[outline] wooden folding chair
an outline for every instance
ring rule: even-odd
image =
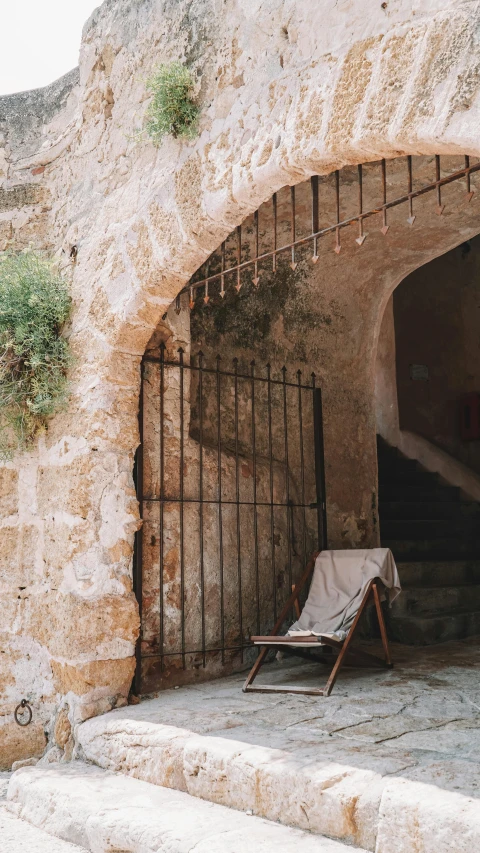
[[[278,636],[278,632],[292,607],[299,613],[299,595],[313,572],[317,556],[321,552],[314,552],[303,574],[281,612],[269,636],[252,636],[251,641],[262,649],[243,686],[243,692],[261,692],[296,693],[310,695],[329,696],[347,656],[355,659],[362,664],[392,668],[387,636],[380,599],[379,586],[382,587],[382,581],[378,578],[370,581],[347,637],[342,642],[327,636],[300,637],[296,640],[294,636]],[[286,646],[301,648],[310,647],[320,649],[320,643],[337,651],[338,655],[325,687],[321,689],[291,686],[262,685],[257,687],[252,685],[260,670],[271,647],[281,648]],[[352,641],[364,610],[372,599],[375,606],[379,624],[385,660],[357,648],[352,648]]]

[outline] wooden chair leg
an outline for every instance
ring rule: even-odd
[[[329,696],[334,686],[340,670],[345,660],[350,645],[353,639],[354,635],[362,614],[372,593],[373,582],[370,582],[361,604],[358,610],[353,623],[339,653],[339,654],[326,685],[324,693],[325,696]]]
[[[379,594],[377,584],[373,584],[373,592],[375,604],[380,630],[383,648],[384,650],[386,663],[389,667],[393,667],[389,649],[387,633]]]
[[[294,608],[297,619],[297,620],[300,619],[301,613],[298,597],[296,597],[294,603]],[[295,584],[293,584],[292,587],[292,594],[295,590]]]

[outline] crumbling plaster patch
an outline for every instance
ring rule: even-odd
[[[19,670],[10,655],[19,637],[33,643],[31,654],[56,666],[125,660],[131,668],[137,621],[130,580],[133,536],[138,520],[132,481],[133,456],[138,440],[137,413],[140,359],[150,336],[178,289],[235,225],[282,186],[351,163],[407,152],[430,154],[438,149],[478,155],[478,87],[472,33],[480,19],[479,3],[432,0],[391,0],[386,11],[364,0],[299,4],[289,0],[167,2],[107,0],[84,27],[79,70],[46,90],[0,99],[0,157],[3,192],[33,181],[48,194],[48,204],[13,209],[0,224],[2,246],[22,247],[31,241],[56,251],[71,282],[74,310],[70,337],[76,358],[70,408],[56,418],[36,449],[4,467],[19,474],[20,505],[6,506],[2,527],[27,529],[36,540],[34,561],[28,548],[11,552],[12,570],[2,596],[2,618],[11,675],[10,697],[31,699],[37,726],[48,725],[55,703],[60,704],[64,686],[47,673],[50,692],[34,689],[28,670]],[[199,139],[189,144],[168,138],[159,150],[136,136],[145,106],[145,78],[157,62],[188,58],[198,75],[202,110]],[[111,668],[100,699],[81,678],[68,695],[73,714],[76,702],[93,715],[126,698],[126,674]],[[386,87],[386,66],[404,36],[410,46],[408,74],[390,77],[394,84]],[[26,754],[25,744],[8,753],[3,762]],[[76,263],[69,259],[72,245],[79,247]],[[24,577],[20,606],[16,578]],[[54,632],[45,625],[47,612],[52,614]],[[434,56],[428,76],[425,60]]]

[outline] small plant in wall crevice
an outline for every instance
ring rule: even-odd
[[[170,134],[177,138],[183,138],[192,139],[198,131],[199,108],[193,98],[195,87],[195,80],[191,70],[178,61],[159,66],[146,83],[147,89],[152,94],[152,99],[147,109],[145,123],[145,131],[157,147],[165,135]]]
[[[45,430],[47,419],[66,406],[68,396],[67,370],[71,362],[69,343],[62,335],[62,327],[70,316],[71,302],[67,284],[58,271],[53,261],[33,251],[19,253],[7,252],[0,256],[0,459],[9,460],[15,451],[29,449],[38,431]]]

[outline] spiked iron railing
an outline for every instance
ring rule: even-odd
[[[407,191],[394,199],[387,201],[387,163],[386,159],[380,160],[382,198],[380,205],[364,210],[364,166],[360,164],[357,168],[358,194],[358,211],[353,215],[341,220],[341,173],[338,169],[334,174],[335,182],[335,222],[323,228],[319,227],[320,200],[319,195],[319,175],[313,175],[310,180],[311,212],[311,234],[297,238],[296,186],[290,187],[289,211],[290,229],[290,241],[279,246],[278,221],[278,193],[273,194],[271,202],[272,233],[271,237],[272,247],[260,253],[260,219],[258,209],[253,215],[253,239],[248,258],[243,257],[242,224],[235,229],[235,248],[234,263],[227,264],[226,240],[222,243],[219,252],[214,252],[177,297],[176,306],[180,310],[180,298],[183,293],[189,293],[189,305],[192,310],[199,291],[203,289],[203,303],[208,304],[211,298],[210,286],[214,283],[219,285],[219,295],[223,298],[226,293],[226,278],[233,277],[235,290],[239,292],[243,283],[241,274],[248,270],[253,271],[252,284],[257,287],[260,281],[259,265],[271,259],[273,273],[277,272],[277,260],[280,255],[290,254],[290,269],[295,270],[298,264],[297,250],[311,243],[312,247],[311,261],[315,264],[318,260],[319,239],[331,233],[335,236],[334,250],[337,255],[341,252],[341,230],[356,223],[358,227],[357,245],[362,246],[366,238],[364,227],[365,220],[376,215],[381,215],[381,234],[386,235],[389,230],[388,211],[401,205],[408,205],[407,222],[411,225],[415,223],[414,199],[431,192],[436,193],[436,213],[441,215],[445,207],[442,201],[442,187],[465,178],[467,199],[471,200],[474,194],[471,183],[471,174],[480,171],[480,162],[472,164],[469,156],[464,156],[464,167],[442,177],[440,155],[435,155],[435,180],[414,190],[412,155],[406,158]],[[218,269],[212,272],[214,264]]]

